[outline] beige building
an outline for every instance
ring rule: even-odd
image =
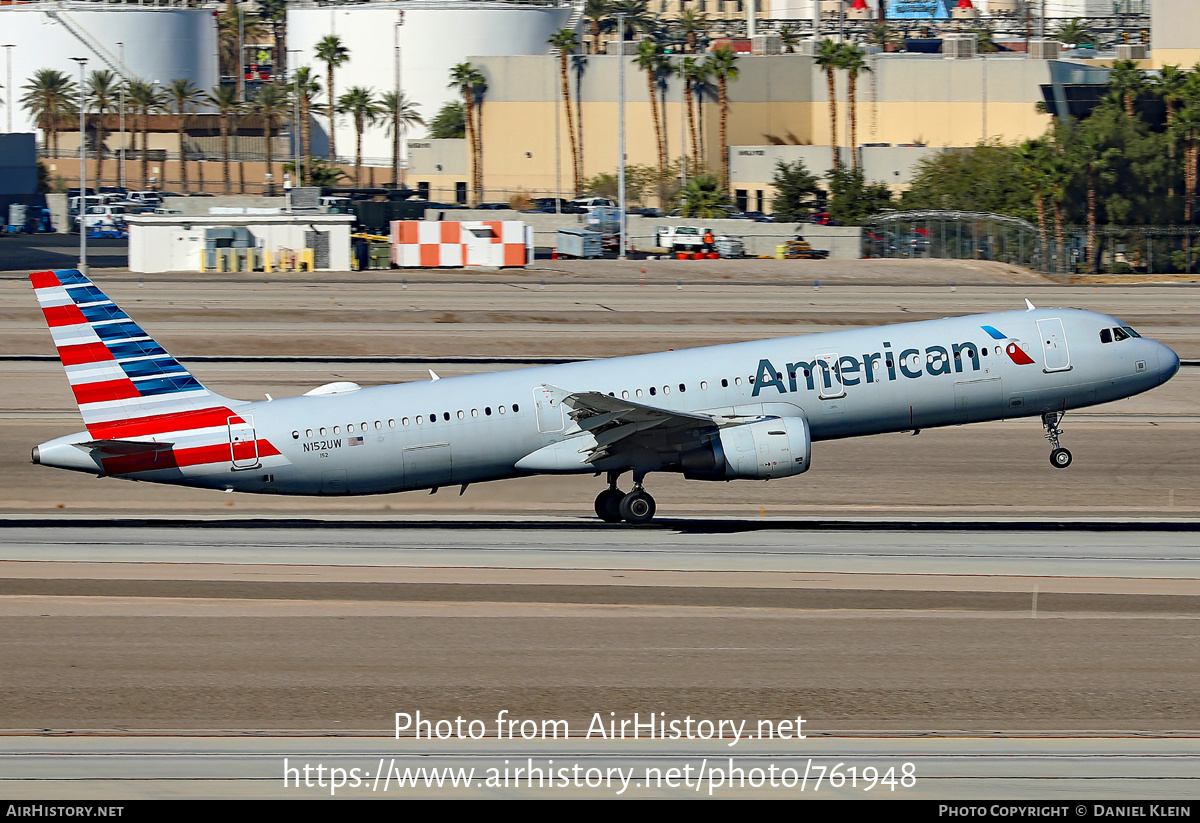
[[[826,77],[810,55],[741,56],[737,62],[739,77],[728,82],[729,110],[726,144],[742,148],[758,146],[828,147],[836,143],[849,164],[851,113],[856,121],[858,145],[947,147],[970,146],[982,140],[1018,141],[1043,134],[1051,119],[1036,110],[1043,84],[1050,83],[1050,62],[1016,55],[950,59],[937,55],[879,54],[869,56],[870,72],[859,76],[852,110],[844,71],[836,79],[837,136],[833,135]],[[574,195],[571,155],[558,59],[553,56],[475,58],[472,62],[488,80],[481,112],[484,190],[481,201],[504,201],[520,191],[531,196]],[[571,74],[572,114],[581,134],[582,178],[617,170],[618,120],[618,56],[582,57]],[[721,170],[720,109],[715,81],[706,92],[694,118],[700,145],[699,158],[692,156],[682,80],[672,77],[656,91],[665,128],[668,157],[675,162],[685,155],[717,172]],[[409,153],[409,186],[426,185],[443,200],[469,179],[469,160],[465,142],[433,149],[434,141],[423,141]],[[658,164],[647,77],[630,57],[625,66],[627,163],[645,166]],[[766,180],[732,180],[731,188],[761,189]],[[828,169],[827,163],[810,168],[819,175]]]
[[[1152,51],[1151,56],[1155,69],[1166,65],[1177,65],[1189,68],[1200,62],[1200,5],[1194,0],[1154,0],[1152,10],[1151,37]]]

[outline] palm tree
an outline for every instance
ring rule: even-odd
[[[1040,248],[1043,267],[1049,260],[1049,250],[1047,244],[1047,227],[1046,204],[1049,194],[1049,176],[1047,172],[1047,162],[1053,152],[1052,148],[1044,139],[1032,139],[1024,142],[1016,150],[1015,155],[1019,164],[1020,173],[1028,182],[1033,191],[1037,214]]]
[[[361,186],[362,154],[362,137],[366,126],[375,122],[382,110],[381,106],[374,98],[373,89],[360,86],[351,86],[338,100],[337,110],[352,117],[354,123],[356,136],[355,175],[355,186]]]
[[[326,85],[327,101],[326,113],[329,120],[329,140],[331,165],[336,166],[338,162],[336,150],[335,106],[336,100],[334,80],[335,68],[344,64],[349,60],[349,52],[337,35],[327,35],[318,42],[315,51],[316,58],[326,64],[327,70],[327,80]]]
[[[651,111],[654,129],[659,173],[660,177],[663,173],[666,165],[663,132],[659,111],[656,84],[657,77],[663,57],[662,45],[654,41],[647,40],[640,43],[636,60],[637,65],[646,73]]]
[[[230,194],[231,181],[230,170],[230,153],[229,138],[230,124],[242,110],[242,106],[236,86],[218,85],[209,92],[206,97],[206,102],[217,109],[220,119],[220,127],[222,146],[224,182],[224,194]]]
[[[698,32],[706,31],[708,26],[706,14],[686,8],[680,15],[676,22],[680,29],[684,34],[687,51],[693,54],[697,53],[697,46]]]
[[[100,70],[91,72],[88,79],[87,104],[89,109],[99,115],[96,125],[97,137],[97,180],[102,182],[105,145],[106,137],[105,118],[118,110],[118,79],[112,71]]]
[[[1200,156],[1200,105],[1188,104],[1177,113],[1173,127],[1173,138],[1183,146],[1185,180],[1184,223],[1191,226],[1194,218],[1194,205],[1197,191],[1198,163]]]
[[[1062,24],[1052,35],[1054,39],[1065,44],[1075,46],[1093,43],[1094,36],[1085,23],[1079,18],[1075,18],[1070,21]]]
[[[789,24],[785,24],[781,26],[779,33],[781,43],[784,47],[784,53],[790,54],[795,52],[795,47],[800,44],[802,38],[798,29],[795,25]]]
[[[1185,98],[1191,75],[1176,65],[1164,65],[1159,71],[1159,75],[1153,82],[1154,89],[1163,100],[1166,111],[1168,143],[1168,153],[1172,165],[1174,165],[1175,147],[1173,136],[1173,128],[1176,111],[1176,104]],[[1174,175],[1168,177],[1168,197],[1174,199]]]
[[[298,95],[300,107],[300,138],[304,161],[299,172],[300,185],[307,185],[309,161],[311,154],[311,108],[314,100],[321,93],[321,86],[310,67],[304,66],[296,69],[289,90],[290,95]]]
[[[1084,173],[1087,209],[1087,264],[1089,273],[1096,273],[1095,236],[1097,205],[1096,200],[1098,183],[1111,184],[1117,178],[1113,167],[1120,154],[1118,149],[1107,146],[1105,138],[1094,131],[1072,125],[1066,133],[1067,137],[1065,142],[1066,156],[1075,169],[1081,169]]]
[[[721,181],[711,175],[705,174],[691,178],[678,197],[680,214],[685,217],[710,218],[726,217],[727,213],[721,206],[731,205],[732,202],[725,187],[721,186]]]
[[[140,117],[142,140],[141,154],[143,187],[148,187],[149,179],[149,163],[148,146],[149,116],[164,110],[164,98],[156,84],[136,79],[129,82],[127,88],[127,97],[129,106],[132,110],[135,117]]]
[[[586,0],[583,12],[584,19],[588,20],[591,28],[593,46],[592,53],[599,53],[599,41],[602,30],[608,22],[611,12],[608,0]]]
[[[1108,87],[1123,103],[1126,114],[1131,120],[1134,116],[1134,103],[1140,91],[1144,88],[1145,82],[1144,74],[1133,60],[1118,60],[1113,63],[1112,70],[1108,79]]]
[[[609,4],[609,12],[612,17],[619,13],[625,15],[625,39],[632,39],[638,32],[649,32],[653,30],[656,22],[654,16],[648,11],[648,0],[615,0]]]
[[[381,98],[381,108],[386,117],[388,134],[393,138],[393,172],[392,183],[393,187],[406,185],[406,175],[401,160],[401,147],[402,137],[409,127],[415,125],[426,125],[418,110],[418,106],[401,92],[390,91],[384,93]]]
[[[831,124],[831,144],[835,171],[841,167],[837,123],[837,106],[835,76],[835,71],[842,66],[843,45],[827,37],[821,43],[815,59],[816,64],[824,70],[826,75]]]
[[[560,73],[562,97],[566,112],[573,171],[573,189],[577,193],[582,189],[582,180],[577,138],[569,91],[568,57],[578,47],[578,40],[573,30],[564,28],[551,36],[548,42],[559,54]]]
[[[265,84],[260,86],[256,95],[249,103],[249,111],[262,118],[266,144],[266,157],[267,173],[273,178],[273,150],[272,129],[277,119],[285,117],[291,112],[291,105],[285,88],[272,84]],[[273,179],[267,186],[267,197],[274,194]]]
[[[853,169],[857,171],[859,166],[857,134],[856,89],[858,74],[872,71],[866,60],[866,51],[854,45],[846,45],[843,50],[843,57],[840,66],[848,73],[848,114],[850,126],[850,139]]]
[[[222,76],[236,76],[239,96],[244,97],[244,65],[243,56],[239,52],[240,45],[248,40],[256,40],[260,35],[259,24],[253,19],[248,17],[244,11],[235,7],[231,4],[218,15],[218,49],[219,69]]]
[[[683,57],[679,71],[685,82],[686,111],[687,125],[691,143],[692,155],[695,160],[699,161],[699,147],[695,120],[694,99],[695,81],[700,73],[707,75],[707,71],[702,64],[692,57]]]
[[[196,104],[202,100],[203,96],[199,89],[188,79],[178,78],[169,82],[166,88],[166,96],[174,110],[177,117],[177,135],[180,155],[181,185],[184,192],[188,192],[189,187],[184,129],[186,115],[195,109]]]
[[[52,69],[40,69],[34,75],[31,82],[22,87],[26,92],[21,99],[22,106],[47,133],[47,143],[51,156],[58,156],[58,132],[60,120],[65,117],[78,112],[77,91],[74,84],[66,74]]]
[[[286,53],[286,36],[287,0],[259,0],[259,7],[258,14],[271,31],[274,42],[273,73],[276,83],[281,82],[281,78],[287,77]]]
[[[720,142],[722,165],[722,184],[727,190],[729,183],[729,161],[727,143],[728,98],[727,86],[730,79],[737,79],[739,72],[736,63],[736,55],[726,47],[722,47],[711,54],[707,62],[708,71],[717,78],[719,94],[720,118]]]
[[[482,170],[481,141],[478,133],[480,129],[477,120],[476,111],[478,99],[486,85],[483,75],[468,62],[455,65],[451,71],[450,88],[457,88],[463,96],[466,118],[467,136],[471,149],[473,202],[477,205],[482,189]]]

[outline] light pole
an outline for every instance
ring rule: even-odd
[[[293,154],[293,174],[294,186],[303,185],[304,179],[301,167],[301,143],[304,127],[301,123],[300,89],[297,81],[298,67],[298,58],[294,62],[289,55],[287,59],[287,70],[291,75],[291,80],[293,103],[293,121],[292,132]],[[288,49],[286,54],[290,55],[299,53],[301,49]]]
[[[118,158],[118,174],[119,180],[118,184],[123,191],[126,186],[125,164],[126,156],[125,104],[126,77],[121,76],[119,87],[119,123],[121,135],[120,146]],[[125,70],[124,57],[124,42],[118,42],[119,50],[119,59],[122,69]]]
[[[397,110],[394,115],[393,127],[394,131],[393,139],[394,143],[393,156],[395,167],[393,171],[393,184],[399,188],[406,188],[406,136],[401,134],[404,127],[402,105],[403,100],[402,87],[402,49],[400,39],[400,31],[404,23],[404,11],[400,9],[397,13],[397,21],[394,25],[394,87]]]
[[[6,49],[7,68],[6,103],[6,108],[7,124],[6,133],[12,133],[13,129],[12,116],[13,97],[15,93],[12,84],[12,66],[11,51],[15,46],[15,44],[5,44],[0,47]]]
[[[86,106],[85,69],[87,62],[87,58],[69,58],[79,64],[80,75],[79,96],[79,108],[80,118],[79,122],[80,142],[80,202],[79,215],[80,223],[79,227],[80,239],[78,269],[86,278],[88,273],[86,240],[87,236],[86,216],[87,212],[86,187],[86,130],[85,126]]]
[[[620,215],[619,252],[619,259],[626,259],[626,239],[627,228],[625,131],[625,13],[616,14],[620,35],[618,74],[619,132],[618,149],[619,153],[618,164],[618,199]]]

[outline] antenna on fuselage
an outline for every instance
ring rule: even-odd
[[[1028,298],[1025,298],[1025,302],[1028,310],[1030,311],[1035,310],[1035,307]]]
[[[440,379],[438,375],[431,369],[428,370],[432,381],[435,381]]]

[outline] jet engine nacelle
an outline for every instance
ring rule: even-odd
[[[684,476],[689,479],[718,480],[743,479],[767,479],[791,476],[807,471],[810,465],[811,441],[808,421],[798,416],[758,421],[742,425],[723,427],[707,447],[681,455],[681,466]]]

